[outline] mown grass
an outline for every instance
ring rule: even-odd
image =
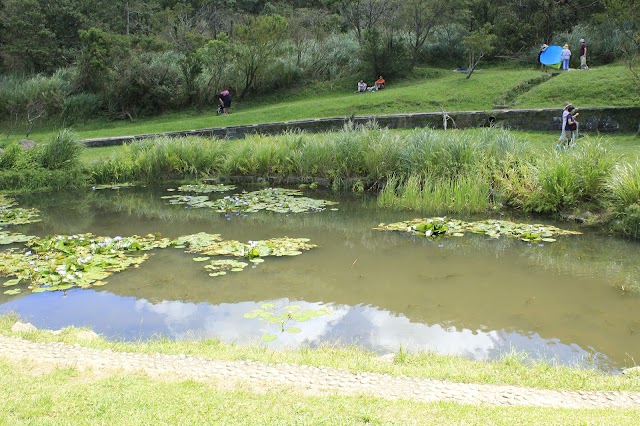
[[[343,81],[332,84],[313,84],[300,88],[267,96],[260,100],[234,101],[231,115],[217,116],[213,107],[209,110],[193,110],[169,113],[158,117],[140,119],[133,122],[94,120],[74,126],[74,130],[82,139],[115,136],[156,133],[175,131],[327,117],[344,117],[382,114],[439,111],[489,110],[514,88],[524,82],[540,76],[543,72],[533,69],[508,69],[495,67],[480,70],[468,81],[464,75],[447,70],[426,68],[416,70],[410,78],[398,82],[390,81],[386,89],[376,93],[354,94],[355,80],[352,87]],[[639,105],[638,87],[632,83],[623,65],[612,65],[587,72],[571,72],[551,79],[516,98],[514,102],[517,108],[539,107],[560,108],[569,100],[579,107],[592,106]],[[50,126],[35,131],[30,137],[36,140],[43,139],[58,131]],[[11,140],[23,137],[17,128],[12,130],[7,124],[5,139]]]
[[[52,372],[34,376],[30,369],[38,369],[36,364],[19,365],[0,360],[1,412],[0,425],[176,425],[333,425],[420,425],[427,424],[450,425],[468,424],[477,425],[512,425],[516,424],[539,425],[573,425],[580,424],[635,425],[640,411],[636,409],[598,409],[594,410],[476,406],[442,402],[424,403],[400,400],[384,400],[366,396],[303,396],[286,389],[274,388],[263,393],[255,393],[241,387],[230,390],[221,390],[217,383],[204,383],[193,381],[154,380],[142,375],[115,375],[103,378],[71,368],[59,369]]]
[[[623,64],[615,64],[602,67],[589,69],[588,71],[574,70],[562,73],[542,84],[534,87],[529,91],[516,98],[515,107],[520,108],[536,108],[549,107],[549,105],[562,105],[566,102],[570,102],[579,108],[602,106],[636,106],[640,104],[640,85],[631,78],[627,67]]]

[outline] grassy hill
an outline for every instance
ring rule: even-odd
[[[640,105],[640,84],[634,82],[623,65],[611,65],[586,71],[570,71],[544,81],[545,72],[532,68],[519,69],[496,67],[479,70],[468,80],[464,74],[442,69],[417,68],[410,77],[401,81],[388,81],[386,90],[370,93],[354,94],[357,79],[314,84],[246,101],[234,100],[231,115],[217,116],[213,107],[207,110],[193,110],[171,113],[156,117],[137,120],[133,122],[96,120],[73,126],[74,131],[82,138],[93,138],[196,129],[316,118],[438,111],[489,110],[509,99],[509,106],[513,108],[561,108],[568,100],[579,107],[594,106],[617,106]],[[41,140],[58,130],[59,126],[50,126],[32,133],[31,138]],[[17,131],[3,135],[2,142],[25,137]]]

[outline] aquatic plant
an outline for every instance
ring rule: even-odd
[[[163,196],[164,199],[169,199],[171,204],[185,204],[193,208],[211,208],[220,213],[237,212],[249,213],[264,210],[279,213],[299,213],[311,211],[322,211],[326,206],[338,204],[335,202],[305,197],[301,191],[292,189],[272,188],[265,189],[251,192],[244,192],[214,200],[210,200],[207,195],[199,196],[177,195],[167,196]]]
[[[177,188],[178,191],[185,192],[205,193],[218,192],[223,192],[230,191],[236,189],[236,186],[232,185],[216,184],[217,185],[205,184],[185,184],[187,185],[182,185]],[[168,191],[173,191],[173,189],[168,189]]]
[[[280,333],[300,333],[302,330],[298,327],[288,325],[291,323],[301,323],[326,315],[331,315],[332,311],[326,307],[318,309],[308,309],[304,310],[298,305],[290,305],[277,309],[273,303],[264,303],[260,308],[244,314],[244,318],[251,319],[257,319],[262,323],[278,325]],[[263,335],[261,339],[264,342],[269,342],[277,339],[278,335],[270,333],[270,329],[262,329]]]
[[[492,238],[509,237],[518,238],[526,242],[534,242],[538,241],[549,242],[557,241],[552,237],[560,235],[580,235],[580,232],[561,229],[551,225],[517,223],[503,220],[489,220],[470,222],[442,217],[424,218],[386,224],[382,223],[373,229],[384,231],[399,231],[421,236],[434,238],[439,237],[463,237],[465,232],[469,232],[486,235]]]
[[[139,252],[159,248],[168,247],[171,241],[165,238],[159,238],[153,235],[124,237],[100,237],[89,233],[73,235],[56,235],[48,237],[32,239],[26,243],[30,250],[24,251],[13,249],[0,253],[0,276],[16,277],[5,282],[3,286],[12,286],[24,283],[34,292],[65,290],[74,287],[89,288],[87,287],[104,285],[103,280],[112,274],[140,264],[147,259],[147,255],[140,255]]]
[[[0,226],[15,225],[19,225],[37,222],[41,220],[37,209],[27,209],[15,207],[18,204],[12,199],[0,195]]]

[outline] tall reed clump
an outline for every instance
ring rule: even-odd
[[[529,190],[529,193],[515,195],[524,200],[522,206],[524,210],[541,213],[555,213],[572,209],[581,205],[602,207],[604,202],[604,196],[607,190],[607,182],[612,172],[615,162],[605,146],[597,141],[584,140],[579,146],[568,151],[555,151],[542,155],[531,162],[529,168],[533,185],[522,186],[522,189]]]
[[[47,141],[37,149],[36,157],[38,161],[44,168],[53,170],[64,169],[70,169],[77,168],[80,163],[80,156],[85,148],[84,144],[74,133],[67,129],[63,129],[56,135]]]
[[[633,164],[618,165],[608,182],[607,186],[610,191],[610,196],[614,211],[614,217],[611,227],[613,231],[621,235],[634,238],[640,238],[640,163],[637,162]]]
[[[488,181],[480,176],[465,175],[452,178],[430,176],[426,177],[416,174],[412,174],[407,179],[402,179],[396,176],[390,178],[378,197],[378,205],[382,207],[391,207],[422,212],[432,214],[461,213],[481,213],[497,207],[495,200],[491,197],[491,187]]]

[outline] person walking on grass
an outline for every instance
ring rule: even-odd
[[[571,55],[571,52],[568,44],[565,44],[561,52],[561,58],[562,68],[564,71],[568,71],[569,67],[569,63]]]

